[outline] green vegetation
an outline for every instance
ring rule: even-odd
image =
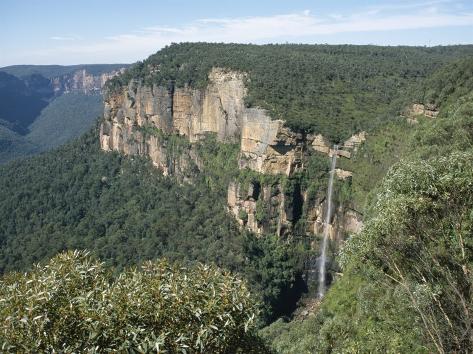
[[[0,164],[17,158],[24,157],[40,153],[61,145],[89,131],[98,116],[102,116],[103,110],[102,96],[98,95],[87,95],[79,93],[71,93],[57,97],[50,102],[27,128],[28,132],[23,135],[18,134],[7,128],[0,125]]]
[[[118,89],[132,80],[140,80],[149,85],[154,84],[166,86],[172,82],[179,87],[189,85],[199,88],[205,87],[211,67],[227,68],[248,73],[247,85],[248,89],[247,105],[266,108],[272,117],[285,120],[292,129],[321,133],[336,143],[361,130],[370,130],[383,124],[392,116],[388,113],[397,113],[405,103],[412,99],[412,95],[406,95],[410,86],[419,83],[444,64],[473,53],[473,46],[421,47],[394,47],[335,45],[251,45],[196,43],[182,43],[169,46],[130,68],[125,74],[110,81],[109,90]]]
[[[431,124],[431,120],[420,120],[419,126],[415,126],[408,123],[405,118],[399,118],[387,124],[372,131],[368,137],[367,141],[363,144],[350,160],[346,159],[339,159],[337,162],[338,167],[346,170],[355,172],[352,178],[351,185],[351,196],[350,201],[354,208],[362,212],[366,212],[371,199],[375,196],[376,191],[375,187],[382,179],[392,165],[400,160],[400,158],[411,150],[411,140],[416,131],[420,131]]]
[[[429,353],[429,346],[424,345],[420,325],[412,315],[412,310],[398,292],[380,287],[378,282],[372,279],[368,282],[355,273],[347,273],[333,284],[317,312],[304,320],[294,320],[288,323],[281,319],[260,331],[260,335],[267,341],[271,343],[273,350],[278,353],[314,353],[337,352],[357,353],[361,352],[374,353]]]
[[[26,80],[21,80],[14,76],[0,71],[0,95],[2,99],[0,102],[0,125],[20,134],[25,134],[29,125],[33,122],[40,113],[43,108],[47,106],[49,100],[53,95],[53,91],[49,84],[49,80],[39,75],[34,75]]]
[[[0,95],[2,99],[0,103],[0,164],[17,158],[24,157],[46,151],[81,135],[90,129],[95,119],[103,113],[102,95],[86,95],[82,93],[70,93],[66,95],[57,96],[58,92],[54,92],[51,79],[60,77],[60,81],[65,82],[71,79],[75,72],[83,69],[93,75],[98,75],[128,66],[117,64],[79,65],[69,66],[47,65],[43,66],[27,65],[12,66],[0,68]]]
[[[29,142],[25,141],[24,137],[5,127],[0,125],[0,164],[10,161],[10,160],[26,156],[32,154],[36,151],[36,147]]]
[[[245,235],[226,211],[226,188],[235,171],[238,146],[220,144],[211,136],[196,146],[205,172],[194,176],[193,184],[178,184],[175,180],[164,177],[146,159],[135,157],[131,159],[117,154],[100,152],[97,136],[99,132],[95,129],[79,139],[59,149],[36,157],[0,166],[0,273],[17,270],[25,270],[35,263],[49,258],[66,249],[89,249],[98,257],[119,270],[127,266],[166,256],[170,261],[215,263],[248,279],[250,273],[254,281],[250,281],[255,297],[261,299],[257,275],[266,272],[258,263],[249,244],[258,244],[258,252],[264,252],[274,267],[285,267],[285,273],[272,273],[275,279],[268,278],[264,290],[276,294],[292,288],[300,268],[290,268],[282,264],[294,262],[288,257],[282,258],[271,250],[276,244],[268,244],[252,235]],[[266,306],[264,315],[268,318],[285,314],[278,307]],[[281,252],[289,252],[293,245],[278,241]],[[296,258],[295,252],[287,253]],[[177,136],[171,139],[185,139]]]
[[[253,334],[258,310],[244,282],[235,277],[212,266],[197,265],[187,269],[163,260],[145,263],[139,268],[127,269],[114,278],[109,269],[83,252],[62,253],[43,265],[36,265],[29,274],[11,273],[0,279],[0,340],[2,352],[14,353],[21,352],[85,352],[89,353],[122,352],[144,353],[153,352],[198,352],[225,353],[229,352],[264,353],[266,349],[257,343]]]
[[[372,193],[368,203],[369,214],[363,232],[349,239],[338,258],[342,267],[343,274],[330,289],[315,315],[287,323],[280,320],[263,330],[262,334],[272,345],[275,350],[282,353],[342,352],[412,352],[427,353],[468,352],[472,346],[473,331],[471,326],[473,302],[471,268],[473,267],[472,214],[473,195],[471,185],[473,178],[473,95],[469,88],[473,64],[472,60],[453,64],[441,71],[445,77],[434,76],[433,80],[445,81],[456,78],[451,84],[456,88],[449,95],[466,94],[453,99],[448,95],[440,99],[441,114],[435,120],[427,119],[414,126],[399,124],[386,127],[387,136],[376,135],[358,152],[359,160],[353,163],[369,173],[370,167],[361,161],[386,155],[386,167],[394,163],[382,182]],[[382,161],[373,160],[372,171],[381,173]],[[367,185],[357,182],[360,189],[370,190]],[[395,143],[395,136],[399,137],[402,144]],[[401,158],[401,162],[393,163],[395,158]],[[405,136],[400,134],[406,127]]]
[[[277,353],[349,352],[429,353],[466,352],[473,347],[472,315],[473,307],[473,188],[473,60],[464,59],[439,67],[473,50],[470,46],[428,48],[280,45],[256,46],[234,45],[182,44],[166,48],[111,83],[110,90],[136,78],[147,83],[205,86],[209,68],[219,66],[248,72],[249,104],[267,108],[274,117],[284,117],[294,129],[322,132],[335,142],[360,129],[369,130],[368,140],[349,161],[339,159],[339,167],[355,172],[353,180],[335,182],[334,200],[364,212],[366,225],[361,233],[347,240],[342,250],[329,249],[337,258],[328,265],[335,280],[321,303],[314,304],[315,312],[288,321],[307,285],[303,278],[304,261],[311,255],[306,244],[315,241],[305,237],[306,210],[300,210],[303,190],[309,203],[323,199],[329,162],[325,155],[313,154],[304,159],[305,171],[291,176],[266,176],[246,170],[237,171],[238,145],[218,143],[213,135],[193,145],[181,137],[143,126],[140,133],[161,139],[176,160],[185,152],[194,156],[186,167],[192,172],[191,184],[163,176],[145,159],[100,152],[96,128],[81,138],[53,152],[0,167],[0,273],[33,270],[25,275],[7,273],[2,281],[0,309],[9,330],[8,344],[27,343],[43,324],[42,317],[30,322],[23,311],[38,309],[59,315],[45,325],[58,330],[65,325],[80,336],[92,326],[106,325],[99,336],[89,336],[80,343],[102,339],[105,348],[121,349],[109,340],[134,333],[137,342],[130,341],[127,345],[160,343],[174,352],[180,342],[198,351],[197,325],[187,327],[181,323],[194,323],[191,309],[206,307],[210,314],[202,323],[208,330],[207,352],[222,352],[238,346],[245,352],[261,343],[251,331],[247,337],[243,325],[250,319],[260,326],[277,320],[259,332]],[[243,188],[270,188],[288,200],[284,210],[296,228],[286,241],[272,235],[257,236],[240,230],[234,219],[226,212],[226,191],[229,181],[238,180]],[[414,97],[421,103],[438,105],[440,113],[436,119],[420,118],[418,124],[408,124],[398,113]],[[157,302],[139,287],[143,286],[153,294],[162,294],[154,279],[157,273],[184,295],[171,302]],[[165,321],[171,322],[169,337],[149,337],[142,320],[151,326],[162,326],[148,315],[155,312],[158,305]],[[48,266],[30,267],[68,249],[88,249],[107,264],[102,266],[79,253],[58,256]],[[248,313],[220,298],[231,293],[210,291],[226,284],[244,298]],[[231,333],[213,340],[220,332],[221,312],[230,311],[235,319]],[[59,301],[46,301],[47,311],[37,297],[59,281]],[[271,216],[267,203],[257,200],[256,219],[266,223]],[[214,266],[227,270],[248,281],[248,290],[238,279],[223,273]],[[121,321],[105,312],[103,302],[114,308]],[[78,315],[93,322],[73,322]],[[170,263],[148,261],[165,257]],[[189,268],[171,266],[175,261]],[[216,265],[198,266],[197,261]],[[88,316],[93,309],[99,318]],[[72,341],[72,350],[81,351]],[[144,267],[140,272],[129,266]]]
[[[102,96],[98,95],[90,95],[70,93],[66,95],[62,95],[53,100],[41,113],[37,119],[29,126],[29,132],[26,136],[26,140],[38,147],[38,151],[46,151],[63,144],[87,132],[94,123],[98,116],[102,116],[103,110]]]

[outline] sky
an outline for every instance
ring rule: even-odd
[[[131,63],[144,59],[170,43],[204,41],[208,42],[267,43],[312,43],[398,45],[423,45],[473,44],[473,0],[291,0],[222,0],[216,1],[202,0],[0,0],[0,66],[19,64],[59,64],[63,65],[93,63]]]

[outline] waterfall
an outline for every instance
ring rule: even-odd
[[[324,296],[326,289],[326,251],[328,242],[329,234],[329,228],[331,219],[332,211],[332,199],[333,183],[335,172],[336,162],[337,158],[338,146],[334,145],[332,156],[327,195],[326,211],[325,216],[323,228],[323,240],[322,244],[321,253],[318,264],[318,297],[321,298]]]

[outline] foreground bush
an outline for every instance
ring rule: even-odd
[[[244,283],[238,279],[212,266],[199,265],[192,268],[181,268],[162,261],[145,263],[139,270],[130,269],[113,278],[112,273],[86,253],[77,251],[60,254],[44,265],[36,265],[31,272],[25,274],[13,273],[4,276],[0,281],[0,335],[1,351],[16,352],[180,352],[184,353],[201,352],[216,353],[237,351],[238,347],[247,352],[246,347],[255,347],[250,335],[256,316],[256,308]]]
[[[473,190],[473,150],[467,150],[434,157],[427,160],[419,159],[404,160],[393,167],[384,180],[374,208],[374,217],[365,224],[363,232],[348,241],[340,258],[345,270],[352,268],[361,270],[373,280],[380,276],[385,287],[395,289],[399,297],[408,302],[424,333],[425,342],[430,344],[430,352],[449,353],[469,353],[473,347]],[[471,126],[464,130],[464,134],[471,134]]]

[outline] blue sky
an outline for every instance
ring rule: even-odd
[[[217,1],[201,0],[38,0],[0,0],[0,66],[23,64],[127,63],[143,59],[171,42],[195,41],[254,43],[338,43],[396,45],[424,45],[473,44],[473,0],[330,0],[291,0],[221,0]]]

